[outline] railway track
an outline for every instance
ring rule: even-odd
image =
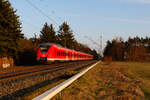
[[[79,61],[81,62],[77,62],[61,63],[49,65],[41,65],[30,67],[25,67],[17,68],[6,71],[2,73],[0,73],[0,82],[4,83],[5,82],[9,82],[14,80],[25,79],[25,78],[37,75],[49,73],[55,72],[61,70],[68,68],[70,68],[74,67],[74,66],[79,64],[81,65],[83,63],[92,63],[87,61],[81,61],[83,62]]]
[[[1,69],[0,73],[0,100],[4,100],[5,99],[7,100],[21,96],[18,94],[27,93],[31,90],[30,89],[32,90],[32,88],[36,88],[36,85],[41,86],[40,84],[48,81],[53,82],[50,80],[56,79],[57,81],[57,78],[62,76],[67,71],[79,70],[89,66],[90,65],[96,62],[97,61],[80,61],[78,62],[74,62],[60,63],[48,65],[43,65],[31,66],[19,67],[15,67],[7,70],[5,69],[4,69],[3,73]],[[25,92],[26,91],[28,92]]]

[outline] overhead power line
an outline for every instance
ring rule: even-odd
[[[94,43],[92,44],[94,44],[98,46],[99,46],[99,44],[89,37],[85,35],[84,37],[88,39],[92,42]]]
[[[48,19],[52,21],[57,25],[59,26],[59,25],[54,19],[50,17],[39,8],[36,6],[31,2],[29,1],[31,0],[24,0],[29,4],[40,13],[44,16],[48,18]],[[89,40],[94,44],[98,46],[99,46],[99,44],[89,37],[87,36],[82,36]],[[79,33],[73,32],[76,34],[80,36],[82,35],[77,34]]]
[[[29,4],[40,13],[44,16],[48,18],[49,20],[54,22],[55,24],[59,26],[59,25],[54,19],[50,17],[46,14],[40,9],[31,2],[28,0],[24,0]]]

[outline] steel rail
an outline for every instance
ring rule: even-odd
[[[84,70],[77,74],[73,76],[67,80],[63,82],[51,89],[36,97],[31,100],[49,100],[58,93],[64,89],[76,80],[83,75],[92,68],[100,62],[98,62],[96,63]]]
[[[72,63],[66,64],[66,63],[62,65],[48,67],[48,66],[44,68],[44,66],[42,69],[42,67],[38,69],[30,70],[25,70],[25,72],[16,73],[10,74],[9,72],[8,76],[6,73],[6,76],[1,76],[0,78],[0,82],[7,82],[18,79],[22,79],[27,77],[31,77],[32,76],[41,74],[46,73],[51,73],[59,70],[66,69],[67,66],[70,66],[78,63]],[[69,67],[67,68],[71,68],[73,67]]]

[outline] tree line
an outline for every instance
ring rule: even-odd
[[[114,61],[143,61],[141,62],[146,61],[150,61],[150,38],[148,37],[142,38],[141,36],[141,38],[137,36],[132,38],[130,36],[127,41],[123,41],[123,39],[122,38],[118,38],[114,39],[111,41],[107,41],[107,44],[104,50],[104,58],[108,58],[109,57]]]
[[[34,37],[27,39],[22,32],[21,27],[21,22],[19,21],[19,17],[16,13],[16,12],[11,6],[10,2],[7,0],[0,0],[0,55],[1,57],[5,56],[9,56],[13,57],[17,65],[18,64],[31,63],[35,63],[36,61],[36,54],[37,46],[41,43],[47,42],[59,44],[63,46],[64,47],[87,53],[94,55],[95,59],[99,58],[98,57],[98,55],[96,51],[91,49],[86,45],[79,43],[75,38],[73,34],[73,32],[67,22],[61,23],[63,24],[59,26],[59,30],[57,31],[54,30],[53,24],[49,24],[46,22],[43,27],[38,38],[36,34],[35,33]]]

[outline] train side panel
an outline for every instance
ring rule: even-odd
[[[74,60],[84,60],[93,59],[93,56],[88,54],[83,53],[68,49],[56,46],[55,44],[52,44],[48,49],[46,52],[42,53],[40,46],[37,51],[37,60],[40,61],[38,60],[42,60],[45,59],[43,60],[54,61],[59,60],[59,61]]]

